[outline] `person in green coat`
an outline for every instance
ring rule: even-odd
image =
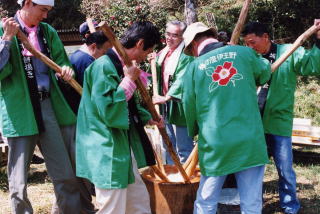
[[[259,104],[263,120],[264,130],[269,151],[273,157],[278,173],[279,179],[278,188],[279,186],[280,205],[284,212],[290,214],[294,214],[298,212],[300,208],[300,204],[296,192],[296,176],[292,165],[293,161],[292,148],[292,140],[291,140],[293,121],[294,94],[296,87],[296,79],[298,75],[320,75],[320,38],[318,35],[317,43],[310,51],[302,47],[298,48],[272,75],[271,79],[267,84],[263,86],[259,93]],[[289,44],[275,44],[270,39],[270,35],[267,28],[264,24],[257,22],[250,22],[245,27],[242,33],[246,45],[252,48],[272,63],[276,60],[292,46]],[[320,20],[316,20],[315,25],[320,31]]]
[[[54,0],[17,0],[21,7],[14,18],[4,18],[0,24],[0,99],[1,110],[0,115],[0,121],[3,134],[8,140],[9,149],[8,176],[12,213],[34,213],[27,195],[27,175],[35,145],[39,142],[48,172],[53,184],[58,206],[55,211],[61,214],[80,213],[80,198],[75,175],[73,171],[67,148],[72,146],[73,142],[76,118],[63,96],[58,86],[58,81],[67,81],[71,79],[73,74],[70,64],[62,43],[54,29],[48,24],[41,22],[47,15],[54,5]],[[62,67],[62,74],[57,74],[23,47],[16,36],[19,29],[28,35],[29,40],[37,50],[48,56],[55,62]]]
[[[165,38],[167,43],[166,47],[159,52],[156,62],[158,89],[158,95],[154,96],[153,99],[154,104],[161,104],[161,110],[166,122],[166,130],[169,136],[174,149],[182,163],[186,161],[190,154],[193,148],[193,139],[187,135],[186,123],[184,113],[181,101],[182,87],[182,77],[184,74],[187,66],[193,59],[193,57],[183,54],[184,44],[182,35],[186,28],[187,27],[185,23],[180,21],[169,21],[166,26]],[[168,151],[166,153],[166,160],[167,164],[173,164],[173,162]]]
[[[189,65],[184,77],[183,92],[182,96],[189,136],[198,135],[199,159],[201,174],[200,183],[194,207],[194,214],[215,214],[222,186],[227,175],[234,173],[237,181],[237,185],[240,197],[241,213],[259,214],[262,210],[262,187],[264,172],[264,167],[268,162],[267,150],[264,136],[262,123],[257,102],[256,86],[266,83],[271,76],[270,64],[251,49],[243,46],[223,46],[217,39],[217,33],[214,28],[209,28],[200,22],[196,22],[188,26],[183,36],[186,47],[184,52],[189,55],[196,56],[195,60]]]
[[[139,77],[146,81],[144,73],[134,65],[128,68],[124,67],[123,61],[116,50],[110,49],[107,54],[94,61],[84,73],[83,94],[80,104],[78,114],[76,141],[76,160],[77,176],[89,179],[95,185],[96,193],[96,199],[100,214],[143,214],[151,213],[149,197],[147,190],[139,174],[138,169],[147,165],[155,165],[153,152],[143,127],[146,123],[164,126],[162,121],[158,123],[152,120],[150,113],[141,106],[134,95],[136,87],[134,81]],[[134,60],[138,63],[146,59],[147,54],[153,51],[154,46],[160,41],[160,35],[156,27],[150,22],[134,22],[127,30],[121,38],[121,42],[130,60]]]

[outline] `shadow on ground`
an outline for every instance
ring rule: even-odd
[[[34,167],[31,165],[28,178],[28,185],[37,184],[42,184],[47,182],[50,180],[46,171],[45,168],[41,167],[42,169],[40,170],[36,167]],[[7,177],[6,168],[4,167],[2,167],[0,171],[0,191],[7,192],[8,192],[8,181]]]
[[[293,149],[294,163],[301,165],[307,166],[312,165],[320,165],[320,153],[318,152],[307,151],[303,151],[295,149]]]

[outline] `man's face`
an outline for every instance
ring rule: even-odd
[[[25,21],[26,21],[28,25],[33,26],[35,26],[39,24],[42,20],[47,18],[48,13],[52,8],[51,6],[45,5],[37,5],[33,4],[31,0],[26,2],[24,7],[23,9],[27,12],[26,14],[27,16]]]
[[[139,63],[147,59],[147,56],[153,51],[154,47],[148,48],[147,50],[143,50],[144,44],[144,43],[143,39],[140,39],[133,48],[129,49],[128,55],[130,59],[130,60],[134,60],[138,63]]]
[[[181,30],[179,26],[170,24],[166,29],[165,35],[166,41],[167,46],[171,49],[173,50],[178,47],[180,43],[181,43],[183,39]]]
[[[257,35],[253,33],[251,34],[247,34],[244,38],[244,39],[246,46],[250,47],[260,54],[264,54],[268,53],[270,46],[271,43],[270,42],[268,34],[265,33],[261,36],[257,36]]]
[[[144,50],[142,49],[137,51],[136,57],[135,58],[137,59],[135,59],[137,63],[141,63],[142,61],[146,60],[147,56],[151,53],[153,52],[154,47],[150,48],[146,50]]]

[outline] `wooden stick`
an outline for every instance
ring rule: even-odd
[[[96,32],[96,30],[94,26],[93,22],[91,18],[87,18],[86,21],[88,25],[90,33],[92,33]]]
[[[234,45],[238,44],[239,37],[246,19],[249,9],[250,4],[252,0],[245,0],[245,1],[241,10],[239,18],[235,27],[232,34],[231,38],[230,43]]]
[[[153,150],[157,164],[157,165],[159,168],[160,169],[156,168],[161,172],[162,176],[162,177],[159,176],[161,179],[167,182],[169,182],[168,177],[167,179],[166,173],[164,167],[162,163],[162,161],[159,157],[159,156],[153,146]]]
[[[186,172],[189,177],[189,178],[193,175],[195,171],[199,161],[198,156],[198,144],[196,144],[191,154],[192,154],[190,163],[189,164],[186,169]]]
[[[196,152],[197,154],[198,150],[198,144],[196,144],[193,149],[185,163],[183,164],[183,168],[186,170],[190,164],[195,155]]]
[[[281,64],[298,48],[313,34],[319,29],[316,28],[318,27],[314,25],[311,27],[298,37],[291,47],[284,53],[272,64],[271,68],[272,72],[273,72],[278,69]]]
[[[119,55],[120,55],[124,62],[124,64],[128,67],[132,66],[132,62],[131,62],[122,45],[119,41],[115,36],[111,29],[109,28],[105,22],[101,22],[99,25],[101,30],[102,30],[116,49]],[[184,179],[186,183],[190,183],[190,180],[182,166],[179,160],[179,159],[174,151],[172,144],[166,132],[165,128],[158,128],[161,135],[168,148],[168,150],[176,166]],[[151,99],[146,89],[140,79],[139,77],[135,82],[142,98],[147,107],[148,110],[155,121],[160,121],[161,119],[157,112],[156,111]]]
[[[25,48],[36,57],[38,58],[52,69],[58,73],[60,73],[62,72],[62,68],[45,55],[33,47],[24,33],[20,30],[19,30],[17,34],[18,39],[20,40]],[[82,93],[82,88],[74,78],[67,82],[81,95]]]
[[[155,166],[157,165],[152,165],[154,166],[150,166],[157,176],[159,176],[160,179],[165,182],[170,182],[166,175],[162,173],[161,169],[160,171],[158,167]]]
[[[158,84],[157,77],[156,64],[156,60],[154,59],[152,59],[150,63],[151,65],[152,81],[153,91],[153,95],[159,95],[158,92]],[[159,105],[155,105],[155,108],[158,114],[160,114]]]
[[[151,59],[151,63],[150,61],[151,67],[152,79],[153,91],[153,95],[158,95],[158,87],[157,76],[156,65],[156,61],[155,59]],[[158,164],[159,167],[162,172],[165,172],[164,167],[162,161],[161,154],[161,150],[160,152],[160,156]],[[161,139],[160,138],[160,134],[157,128],[154,133],[156,141],[159,143]],[[155,108],[158,114],[160,114],[160,112],[159,105],[155,105]],[[154,53],[153,53],[154,55],[156,54]]]

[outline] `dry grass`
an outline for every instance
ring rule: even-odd
[[[54,201],[54,196],[52,183],[50,181],[45,169],[45,164],[31,166],[30,175],[28,181],[28,195],[34,210],[34,214],[49,214],[51,209],[52,202]],[[0,214],[7,214],[11,213],[10,208],[8,189],[7,178],[6,180],[6,175],[2,172],[0,175],[0,205],[1,209],[0,210]]]
[[[319,214],[320,212],[320,149],[308,148],[294,147],[294,167],[297,177],[297,189],[298,197],[301,203],[301,207],[300,214]],[[278,177],[274,163],[267,166],[265,175],[264,184],[265,191],[264,196],[264,214],[269,214],[271,213],[278,214],[282,213],[280,207],[279,202],[279,198],[277,185]]]
[[[297,176],[297,186],[298,196],[301,202],[302,207],[300,213],[301,214],[320,214],[320,149],[318,149],[295,147],[295,161],[294,166]],[[28,192],[29,197],[34,209],[35,214],[45,214],[50,213],[52,201],[54,200],[54,197],[52,185],[46,173],[44,164],[39,165],[32,165],[32,172],[29,179]],[[279,200],[277,186],[277,181],[278,177],[274,164],[269,164],[266,168],[264,183],[265,192],[264,195],[264,203],[263,214],[282,214],[281,210],[279,206]],[[10,206],[8,198],[8,187],[6,179],[6,175],[2,172],[0,175],[0,214],[10,214]]]

